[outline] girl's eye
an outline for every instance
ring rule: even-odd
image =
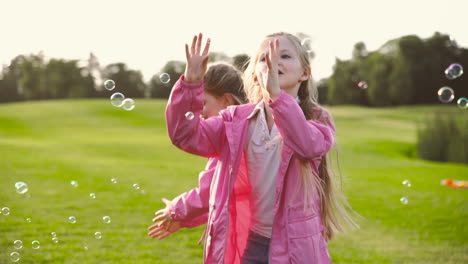
[[[259,61],[262,62],[266,61],[265,60],[265,57],[261,57]]]
[[[285,54],[284,53],[281,57],[281,58],[286,59],[291,58],[289,55]]]

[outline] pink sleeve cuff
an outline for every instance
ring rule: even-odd
[[[292,100],[293,99],[292,96],[288,95],[284,90],[280,90],[280,93],[278,97],[274,100],[270,99],[268,102],[269,106],[274,107],[282,102],[286,101],[290,98],[287,97],[291,97]]]
[[[180,78],[180,80],[184,87],[197,88],[203,85],[203,81],[202,80],[198,82],[194,83],[185,81],[185,76],[183,73]]]

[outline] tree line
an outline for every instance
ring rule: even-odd
[[[355,104],[367,106],[385,106],[427,104],[439,103],[437,92],[442,86],[449,86],[454,90],[456,98],[462,97],[468,97],[468,79],[465,74],[458,78],[452,79],[447,78],[444,73],[446,68],[455,62],[468,67],[468,49],[460,47],[451,37],[437,32],[427,39],[422,39],[415,35],[410,35],[389,41],[375,51],[368,51],[363,42],[355,43],[351,60],[336,60],[331,77],[320,81],[318,85],[319,91],[323,96],[322,100],[332,104]],[[359,82],[365,82],[368,88],[364,89],[359,87]]]
[[[468,49],[460,47],[450,36],[436,32],[429,39],[422,39],[415,35],[404,36],[387,42],[377,50],[369,52],[363,42],[355,43],[352,53],[352,58],[348,60],[336,59],[332,75],[316,82],[319,93],[319,102],[323,104],[355,104],[367,106],[384,106],[438,103],[437,90],[443,86],[450,86],[455,92],[457,98],[461,96],[468,97],[468,79],[464,75],[451,81],[445,77],[444,71],[452,62],[468,66]],[[44,54],[40,54],[20,55],[14,58],[9,65],[4,65],[0,74],[0,102],[13,102],[17,101],[74,98],[96,98],[109,97],[109,91],[104,89],[103,82],[107,79],[113,79],[118,87],[118,91],[123,93],[126,97],[139,98],[168,98],[172,87],[185,69],[185,61],[168,61],[159,72],[154,74],[149,82],[145,82],[140,71],[131,69],[124,63],[117,63],[101,66],[97,57],[92,53],[85,62],[78,60],[55,59],[46,60]],[[239,54],[232,58],[222,53],[211,52],[210,62],[221,61],[228,62],[243,71],[249,58],[247,54]],[[162,72],[170,75],[170,81],[165,83],[159,77]],[[359,82],[365,82],[366,89],[358,87]],[[299,32],[299,37],[304,38],[308,36]]]

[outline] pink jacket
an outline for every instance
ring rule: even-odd
[[[204,263],[240,263],[246,244],[250,222],[250,188],[247,176],[244,172],[246,164],[243,153],[249,121],[246,117],[254,110],[254,104],[229,107],[218,116],[204,120],[199,117],[203,107],[203,83],[186,83],[183,75],[173,88],[166,110],[166,119],[169,135],[174,145],[190,153],[207,157],[217,157],[219,161],[216,166],[210,185],[209,208],[204,254]],[[311,208],[304,210],[304,204],[302,182],[300,171],[301,161],[306,161],[317,176],[321,159],[330,149],[334,143],[334,135],[335,129],[327,113],[323,110],[321,122],[307,121],[294,98],[282,91],[275,101],[268,102],[274,117],[274,121],[283,139],[280,168],[277,175],[276,198],[273,215],[274,219],[270,247],[269,264],[298,263],[331,263],[326,238],[321,234],[324,228],[321,222],[319,196],[315,193],[308,198],[307,204],[312,204]],[[190,111],[196,116],[190,121],[184,115]]]
[[[210,158],[208,161],[204,171],[199,174],[199,183],[197,187],[174,198],[168,206],[170,215],[173,220],[180,221],[182,227],[192,228],[201,225],[206,224],[208,219],[210,187],[212,179],[218,160],[217,158]]]

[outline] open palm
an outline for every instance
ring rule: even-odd
[[[169,201],[163,198],[163,202],[166,203],[166,208],[159,210],[155,213],[155,217],[152,221],[156,224],[151,225],[148,229],[149,231],[148,235],[153,238],[157,238],[162,239],[177,231],[181,228],[181,224],[179,221],[175,221],[171,219],[168,208]]]
[[[269,49],[267,53],[266,51],[265,57],[267,65],[267,69],[265,73],[260,72],[259,80],[260,84],[263,89],[264,93],[266,93],[269,98],[274,99],[279,95],[280,91],[278,71],[279,51],[279,43],[278,39],[274,39],[269,42]]]
[[[209,56],[208,55],[210,44],[210,39],[208,39],[202,53],[201,50],[202,40],[203,36],[200,32],[198,36],[194,35],[190,49],[189,48],[188,44],[185,44],[185,48],[186,54],[187,64],[185,72],[185,80],[189,82],[198,82],[202,80],[206,71]]]

